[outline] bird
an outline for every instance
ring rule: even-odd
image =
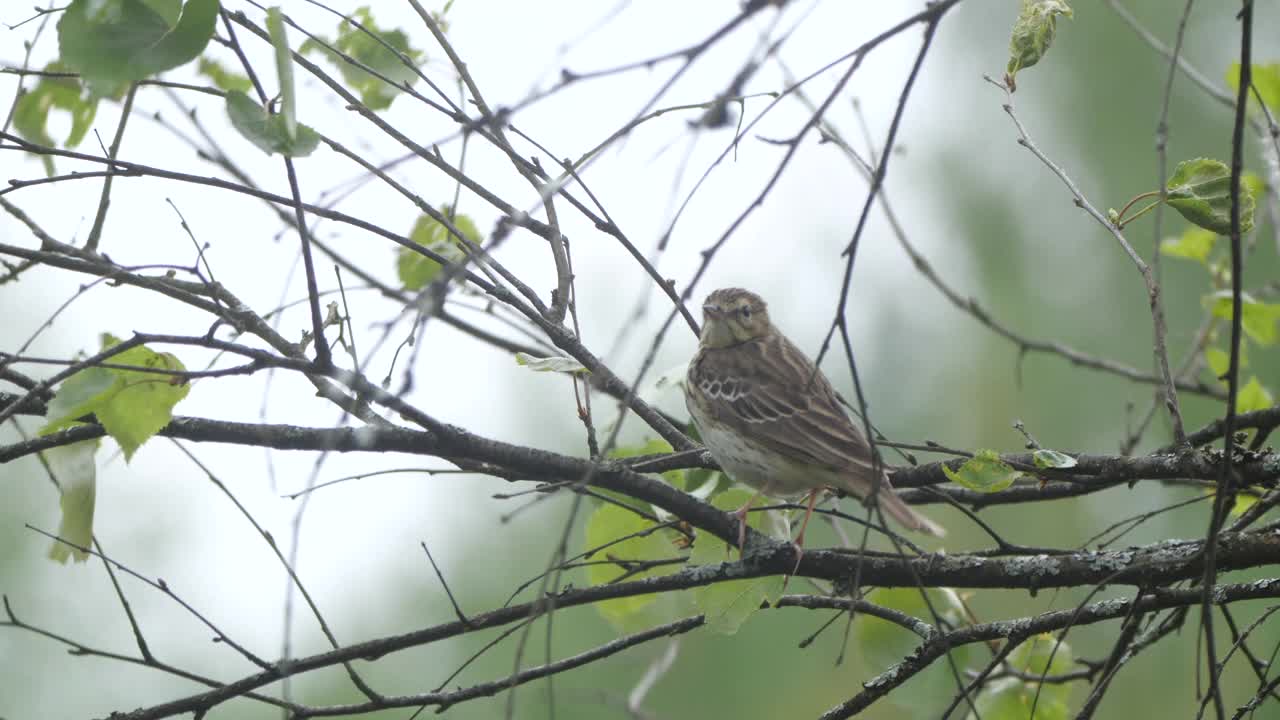
[[[803,536],[819,492],[831,486],[865,500],[874,491],[877,505],[890,517],[910,530],[942,537],[944,528],[911,508],[894,492],[883,464],[878,462],[868,441],[841,408],[838,395],[823,372],[771,322],[767,304],[759,295],[733,286],[712,291],[704,302],[698,350],[688,366],[685,385],[686,404],[703,444],[732,480],[754,488],[757,492],[738,512],[740,553],[745,545],[747,511],[758,497],[796,497],[808,492],[808,508],[795,546],[797,570],[803,553]]]

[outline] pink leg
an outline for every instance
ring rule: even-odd
[[[741,556],[744,550],[747,527],[747,515],[751,507],[758,498],[762,495],[762,491],[757,491],[748,501],[735,512],[739,522],[738,546]]]
[[[786,588],[791,576],[795,574],[798,569],[804,553],[803,547],[804,537],[806,529],[815,507],[818,494],[823,490],[820,488],[816,488],[809,493],[806,512],[801,527],[800,531],[796,539],[792,544],[796,552],[796,560],[792,572],[784,580],[784,584],[781,592],[785,592]]]

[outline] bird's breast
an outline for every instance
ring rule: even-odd
[[[829,472],[804,465],[768,448],[753,442],[711,418],[699,417],[697,412],[692,410],[693,403],[689,403],[704,444],[731,479],[776,497],[790,497],[833,482]]]

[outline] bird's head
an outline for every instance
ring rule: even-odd
[[[724,348],[762,337],[770,333],[772,329],[765,301],[755,294],[741,288],[724,288],[712,292],[703,303],[703,324],[700,337],[701,346],[709,348]]]

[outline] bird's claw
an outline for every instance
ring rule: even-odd
[[[795,552],[796,557],[794,565],[790,573],[784,576],[784,581],[779,594],[784,594],[792,577],[797,573],[802,559],[804,555],[804,550],[801,544],[793,541],[791,544]]]

